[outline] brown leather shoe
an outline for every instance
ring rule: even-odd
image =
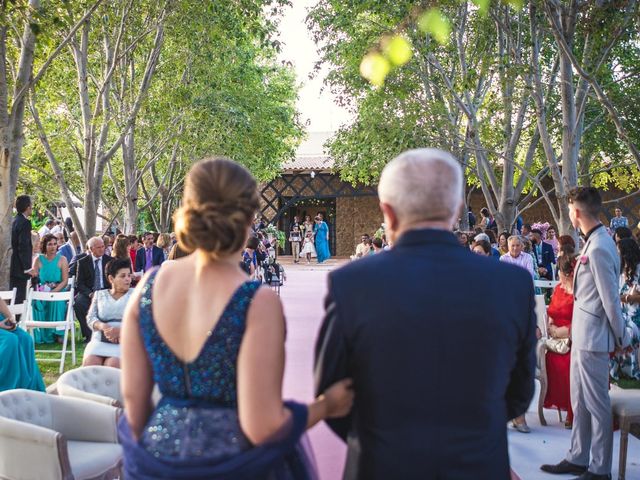
[[[582,466],[576,465],[571,463],[566,460],[564,460],[559,463],[554,465],[543,465],[540,467],[542,471],[553,474],[575,474],[579,475],[587,472],[587,466]]]

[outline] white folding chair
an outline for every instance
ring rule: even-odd
[[[60,354],[60,364],[59,373],[64,372],[64,363],[66,359],[68,341],[71,337],[71,352],[72,362],[75,367],[76,361],[73,303],[74,297],[74,289],[72,288],[64,292],[38,292],[30,289],[27,295],[25,319],[21,322],[21,327],[30,332],[34,338],[34,328],[52,328],[58,330],[64,330],[63,344],[62,351],[54,350],[36,350],[35,353],[53,353]],[[33,315],[33,301],[53,302],[62,301],[68,302],[64,319],[60,321],[42,321],[34,320]],[[41,361],[58,361],[54,358],[36,358]]]
[[[17,288],[14,287],[12,290],[0,291],[0,299],[4,300],[9,306],[13,305],[15,302],[17,292]]]
[[[557,285],[560,282],[553,280],[535,280],[534,282],[534,286],[541,289],[554,289]]]
[[[541,332],[543,338],[547,338],[547,307],[545,303],[545,299],[544,295],[535,295],[535,310],[537,321],[537,325]]]
[[[67,288],[70,289],[75,288],[75,278],[74,276],[70,276],[68,279],[67,284]]]

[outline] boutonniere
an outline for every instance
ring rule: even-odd
[[[588,256],[584,255],[582,255],[579,260],[582,265],[586,265],[588,262]]]

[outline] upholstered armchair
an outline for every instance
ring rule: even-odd
[[[120,380],[121,370],[116,368],[104,366],[89,366],[79,368],[66,372],[60,376],[56,384],[58,395],[70,397],[80,398],[117,407],[123,407],[123,401],[120,388]]]
[[[110,406],[75,398],[62,397],[28,390],[20,389],[0,392],[0,478],[16,480],[33,480],[37,479],[58,480],[102,480],[115,479],[121,477],[122,451],[117,438],[117,422],[120,410]]]

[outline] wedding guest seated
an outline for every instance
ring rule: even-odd
[[[121,323],[125,308],[133,291],[130,287],[131,283],[131,262],[127,255],[127,258],[115,258],[106,265],[106,275],[112,288],[96,291],[93,298],[87,317],[87,324],[93,332],[91,338],[84,351],[83,366],[102,365],[120,368],[120,335]]]
[[[81,248],[79,238],[77,232],[74,231],[69,234],[69,240],[63,245],[59,248],[58,252],[66,258],[70,264],[75,256],[81,253]]]
[[[373,254],[377,254],[383,252],[384,250],[384,246],[382,238],[375,237],[371,242],[373,250]]]
[[[492,249],[490,244],[487,240],[481,239],[475,241],[472,246],[472,251],[477,254],[492,257]]]
[[[633,235],[632,231],[627,227],[618,227],[614,232],[614,241],[617,242],[622,239],[625,238],[634,238]]]
[[[366,233],[361,236],[361,242],[356,246],[356,250],[355,254],[353,258],[361,258],[369,254],[370,248],[369,240],[370,238],[369,234]]]
[[[640,282],[640,248],[634,238],[624,238],[617,242],[617,246],[621,262],[621,270],[619,288],[623,319],[631,341],[629,347],[614,354],[610,362],[610,376],[616,380],[623,377],[640,380],[640,367],[638,361],[638,355],[640,347],[640,294],[638,286]]]
[[[36,287],[38,291],[51,292],[61,292],[66,289],[69,275],[69,267],[66,257],[57,252],[58,245],[56,237],[52,234],[47,234],[42,239],[40,245],[40,253],[35,259],[33,264],[34,278],[37,283]],[[37,321],[64,321],[67,308],[67,301],[33,301],[33,319]],[[34,332],[35,343],[50,343],[62,340],[64,332],[49,328],[37,328]]]
[[[90,341],[92,333],[91,329],[87,326],[86,317],[95,291],[111,288],[106,275],[106,265],[111,261],[111,257],[105,254],[105,246],[101,237],[93,237],[87,242],[88,250],[87,254],[77,260],[76,265],[76,294],[73,307],[81,328],[82,334],[86,342]]]
[[[500,254],[500,256],[507,254],[509,251],[508,247],[508,243],[509,233],[505,231],[505,232],[500,233],[499,237],[498,238],[498,250]]]
[[[555,255],[557,256],[559,249],[559,240],[558,240],[555,227],[549,226],[546,232],[546,237],[544,240],[545,243],[550,244],[552,248]]]
[[[558,267],[559,283],[554,290],[547,310],[548,316],[548,333],[547,350],[545,358],[548,384],[548,389],[544,401],[544,408],[556,408],[567,412],[565,427],[570,429],[573,421],[573,412],[571,407],[570,390],[570,337],[573,312],[573,274],[576,262],[575,256],[566,254],[558,258]]]
[[[0,299],[0,391],[16,389],[27,389],[45,392],[45,387],[42,377],[35,360],[34,343],[30,335],[25,331],[18,327],[4,300]]]
[[[469,248],[469,238],[466,232],[459,231],[455,233],[461,246],[466,247],[464,248]]]
[[[518,266],[530,272],[531,276],[534,277],[533,257],[524,251],[524,246],[523,239],[518,235],[511,235],[508,240],[509,253],[501,256],[500,261]]]

